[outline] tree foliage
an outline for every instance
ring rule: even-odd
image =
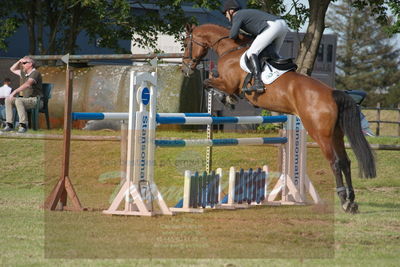
[[[385,30],[387,28],[378,23],[380,14],[372,6],[354,7],[351,0],[344,0],[340,4],[336,5],[328,15],[328,23],[333,31],[338,34],[336,88],[341,89],[353,90],[356,89],[368,92],[367,105],[374,105],[378,102],[388,105],[395,104],[399,101],[400,89],[400,73],[399,62],[400,50],[395,47],[395,42]],[[385,20],[390,19],[385,17]]]
[[[79,34],[86,34],[93,43],[97,41],[98,46],[111,48],[118,53],[124,52],[119,45],[119,40],[131,40],[133,35],[138,36],[134,40],[137,46],[152,46],[155,42],[157,33],[176,34],[181,31],[185,24],[195,22],[193,18],[185,17],[181,4],[185,1],[179,0],[139,1],[117,0],[61,0],[57,1],[49,0],[15,0],[6,2],[0,6],[0,47],[4,49],[7,47],[6,38],[12,35],[22,25],[27,25],[30,48],[30,54],[61,54],[78,52],[76,41]],[[198,0],[193,3],[198,6],[215,9],[219,8],[219,2],[215,0]]]
[[[354,8],[355,7],[360,10],[364,10],[367,7],[374,16],[376,20],[380,25],[385,26],[385,30],[391,35],[393,35],[400,32],[400,0],[353,0],[351,4]],[[388,14],[390,10],[393,16],[392,20],[388,20]]]
[[[299,30],[306,21],[309,16],[309,9],[302,3],[298,1],[293,1],[291,6],[286,6],[283,0],[249,0],[248,3],[248,8],[254,8],[263,10],[269,13],[281,16],[287,21],[290,27],[295,30]],[[294,14],[291,13],[294,11]]]

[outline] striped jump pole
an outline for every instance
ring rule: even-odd
[[[129,118],[129,113],[123,112],[73,112],[72,115],[72,119],[75,120],[128,120]],[[210,114],[206,113],[157,113],[157,117],[172,117],[176,118],[189,117],[206,117],[211,116]]]
[[[255,124],[268,123],[272,123],[287,122],[287,116],[238,116],[236,117],[157,117],[157,123],[162,124],[173,124],[194,125],[198,125],[221,124],[229,124],[227,123],[236,124]]]
[[[268,138],[244,138],[210,139],[190,139],[168,140],[155,140],[155,145],[159,147],[178,147],[201,146],[239,146],[256,145],[279,144],[284,144],[288,141],[286,137],[272,137]]]
[[[231,123],[234,124],[250,124],[273,123],[281,123],[287,121],[287,116],[279,115],[281,116],[246,116],[224,117],[211,117],[211,115],[207,113],[156,113],[156,122],[159,124],[172,124],[195,125],[225,124]],[[72,115],[73,120],[103,120],[107,119],[114,120],[124,120],[128,119],[128,113],[95,113],[77,112],[73,112]]]

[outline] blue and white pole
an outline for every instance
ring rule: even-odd
[[[75,120],[128,120],[129,118],[129,113],[127,112],[73,112],[72,115],[72,119]],[[157,113],[157,117],[159,118],[168,117],[180,118],[189,117],[210,117],[211,115],[207,113]]]
[[[178,147],[201,146],[240,146],[255,145],[278,144],[284,144],[288,141],[286,137],[272,137],[268,138],[239,138],[217,139],[190,139],[168,140],[155,140],[155,145],[159,147]]]
[[[277,116],[246,116],[224,117],[212,117],[206,113],[156,113],[156,122],[159,124],[169,124],[192,125],[200,125],[223,124],[250,124],[273,123],[287,122],[287,116],[283,115]],[[97,113],[77,112],[73,112],[72,115],[73,120],[103,120],[107,119],[116,120],[125,120],[129,118],[128,113]],[[151,93],[146,91],[145,95]],[[142,97],[141,95],[138,99]]]
[[[196,125],[200,125],[221,124],[229,124],[227,123],[236,124],[254,124],[269,123],[286,122],[288,116],[238,116],[236,117],[157,117],[157,123],[162,124],[173,124]]]

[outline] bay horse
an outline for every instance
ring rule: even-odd
[[[344,144],[344,135],[346,135],[349,141],[358,161],[360,177],[371,178],[376,177],[376,169],[374,156],[369,145],[362,132],[360,120],[360,112],[357,105],[350,96],[343,91],[333,89],[321,82],[308,76],[300,74],[294,71],[290,71],[285,73],[272,83],[266,86],[266,90],[262,93],[253,92],[245,95],[248,101],[255,106],[272,111],[300,116],[303,124],[308,133],[319,145],[324,157],[328,160],[336,180],[336,191],[341,202],[341,206],[346,213],[358,213],[358,206],[355,201],[355,195],[352,183],[350,163]],[[241,69],[239,64],[240,56],[248,49],[244,45],[248,40],[242,34],[237,40],[229,39],[229,29],[218,25],[210,24],[205,24],[198,26],[187,26],[184,44],[185,49],[182,63],[182,70],[187,77],[193,72],[200,61],[207,53],[209,49],[214,50],[219,57],[217,70],[219,76],[208,79],[204,82],[206,87],[215,88],[229,95],[240,95],[242,86],[247,73]],[[343,175],[345,176],[347,188],[344,186]]]

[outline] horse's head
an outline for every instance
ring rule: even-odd
[[[187,76],[192,74],[203,57],[206,55],[209,48],[206,41],[200,36],[196,33],[194,25],[186,25],[186,36],[184,42],[184,54],[182,62],[182,72]]]

